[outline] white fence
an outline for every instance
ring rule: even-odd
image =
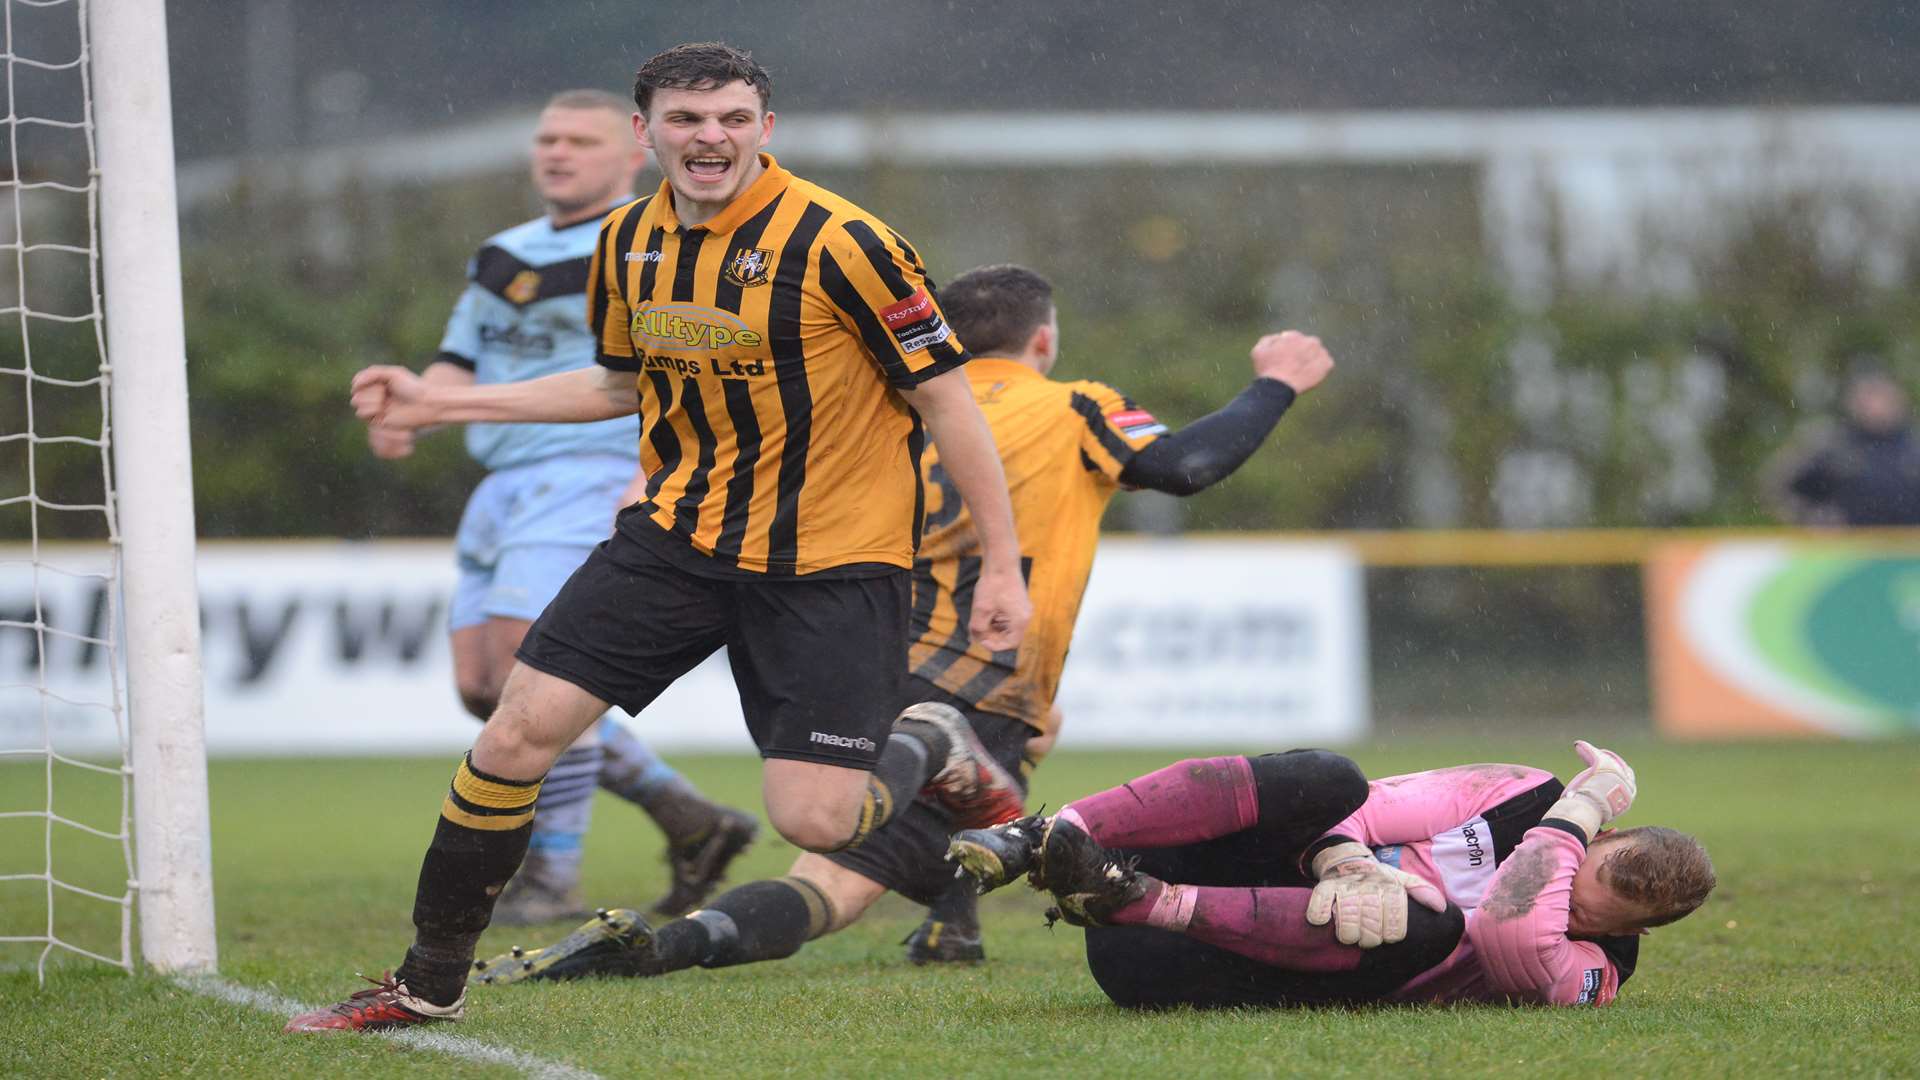
[[[1264,540],[1120,540],[1104,543],[1088,592],[1059,700],[1069,719],[1063,745],[1233,744],[1254,747],[1351,742],[1369,728],[1361,564],[1341,545]],[[208,748],[217,755],[451,752],[469,744],[476,728],[454,695],[444,623],[454,570],[447,544],[421,542],[203,544],[199,556]],[[59,634],[47,636],[47,697],[26,686],[41,659],[31,633],[0,635],[0,746],[38,743],[43,723],[60,751],[91,754],[114,747],[112,718],[102,709],[65,703],[96,700],[107,673],[105,651]],[[724,657],[717,655],[678,683],[635,723],[635,730],[662,749],[751,751]],[[83,635],[106,611],[99,581],[42,574],[39,591],[46,624]],[[9,570],[0,579],[0,619],[34,619],[31,576]],[[104,556],[88,548],[56,551],[54,561],[77,570]]]

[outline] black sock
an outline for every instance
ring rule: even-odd
[[[490,776],[472,768],[470,753],[458,768],[420,872],[413,915],[417,936],[396,974],[413,993],[437,1005],[449,1005],[460,997],[480,934],[488,927],[497,896],[526,856],[540,780],[519,781]]]
[[[904,718],[897,720],[870,778],[860,818],[852,835],[841,850],[857,846],[901,809],[911,802],[945,763],[949,753],[949,740],[938,727],[923,720]]]
[[[831,903],[817,887],[804,879],[785,877],[746,884],[724,893],[702,909],[661,926],[655,933],[653,949],[662,971],[674,971],[698,965],[711,968],[784,958],[795,954],[807,941],[824,934],[834,918]]]

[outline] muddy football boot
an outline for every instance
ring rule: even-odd
[[[651,956],[652,930],[639,913],[630,909],[604,909],[557,943],[541,948],[527,949],[517,946],[495,957],[475,961],[472,982],[489,987],[529,981],[573,979],[593,975],[643,975],[647,958]]]
[[[293,1017],[282,1030],[287,1033],[346,1031],[383,1031],[438,1022],[460,1021],[464,1014],[465,992],[449,1006],[437,1006],[411,994],[404,983],[396,981],[392,972],[386,972],[378,979],[365,979],[374,986],[354,993],[341,1002]]]
[[[999,888],[1034,869],[1052,819],[1039,815],[1032,815],[985,829],[967,829],[954,834],[949,845],[947,859],[958,864],[959,872],[974,880],[978,894],[983,894]]]
[[[1072,822],[1055,818],[1045,833],[1037,862],[1028,872],[1033,886],[1052,892],[1059,906],[1047,913],[1050,924],[1056,917],[1076,926],[1100,926],[1116,910],[1146,895],[1149,879],[1135,870],[1136,857],[1122,858],[1103,848]]]
[[[701,838],[668,850],[666,856],[672,877],[672,886],[666,894],[652,905],[650,912],[662,918],[677,917],[697,908],[721,883],[729,866],[755,840],[759,827],[758,819],[740,810],[726,809],[721,812],[712,829]]]
[[[928,908],[925,919],[903,942],[909,962],[917,966],[932,964],[976,964],[985,960],[978,910],[977,889],[972,879],[962,873],[957,875]]]
[[[908,707],[895,721],[895,726],[910,732],[917,722],[937,729],[948,744],[948,752],[921,792],[947,809],[961,829],[983,829],[1019,818],[1024,808],[1024,794],[1016,779],[990,755],[960,711],[943,704],[928,702]]]
[[[937,919],[930,915],[903,942],[909,962],[917,966],[932,964],[977,964],[986,960],[981,931],[977,921],[971,924]]]

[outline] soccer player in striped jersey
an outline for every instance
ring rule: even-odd
[[[989,420],[1009,482],[1035,616],[1019,649],[995,651],[967,638],[964,629],[980,552],[970,517],[934,453],[925,464],[929,494],[923,545],[916,565],[909,683],[922,700],[945,700],[966,714],[989,747],[1003,747],[1011,765],[1028,774],[1057,736],[1062,719],[1053,703],[1095,554],[1101,520],[1112,497],[1124,487],[1191,496],[1232,474],[1260,446],[1299,394],[1313,390],[1330,372],[1334,363],[1319,339],[1293,331],[1264,335],[1251,347],[1253,381],[1220,409],[1173,432],[1128,396],[1098,380],[1050,380],[1061,350],[1051,282],[1028,268],[999,264],[970,271],[941,291],[942,303],[977,355],[966,370],[977,401]],[[915,963],[978,960],[984,956],[973,890],[946,880],[950,867],[940,859],[949,827],[934,807],[920,806],[897,829],[899,839],[830,857],[933,908],[906,944]]]
[[[1619,755],[1576,741],[1584,769],[1563,785],[1549,771],[1517,765],[1470,765],[1368,781],[1353,762],[1337,754],[1313,750],[1184,761],[1068,804],[1054,815],[956,834],[951,851],[984,891],[1025,875],[1058,904],[1048,915],[1084,927],[1090,972],[1113,1001],[1128,1007],[1304,1005],[1451,1001],[1598,1006],[1611,1003],[1637,965],[1640,936],[1697,910],[1716,884],[1712,863],[1696,840],[1666,828],[1607,829],[1637,794],[1635,773]]]
[[[460,572],[448,614],[456,685],[464,706],[482,722],[491,715],[526,629],[608,532],[639,470],[635,424],[617,417],[590,424],[476,423],[465,426],[469,454],[490,471],[470,497],[455,540]],[[597,341],[584,322],[586,281],[600,221],[611,207],[627,202],[646,157],[627,132],[628,108],[617,95],[590,89],[557,93],[543,107],[532,141],[532,178],[547,213],[490,237],[474,255],[439,351],[421,376],[429,384],[452,386],[516,382],[594,366]],[[610,715],[559,756],[540,792],[526,862],[501,895],[493,920],[508,926],[584,916],[578,890],[581,852],[596,785],[639,806],[665,832],[672,885],[652,910],[671,917],[701,902],[758,829],[754,816],[712,803]],[[375,454],[394,459],[412,453],[413,432],[378,426],[368,428]]]
[[[1190,494],[1228,475],[1253,453],[1296,397],[1317,387],[1333,366],[1318,339],[1292,332],[1263,336],[1251,349],[1255,380],[1225,407],[1173,433],[1117,390],[1092,380],[1056,381],[1047,377],[1059,358],[1060,335],[1050,282],[1024,266],[1000,265],[968,271],[939,291],[946,317],[976,355],[965,369],[974,397],[989,422],[1008,480],[1035,614],[1018,649],[993,650],[964,633],[982,554],[974,525],[936,452],[922,460],[929,493],[923,544],[914,568],[914,605],[906,700],[944,702],[963,714],[982,743],[1008,771],[1026,775],[1050,745],[1062,719],[1052,704],[1097,543],[1099,522],[1111,498],[1123,485]],[[956,819],[934,800],[919,799],[866,843],[846,851],[802,854],[783,878],[740,886],[686,917],[652,929],[632,910],[606,911],[552,947],[488,959],[479,970],[483,984],[604,974],[654,976],[697,965],[711,967],[785,958],[811,939],[849,926],[889,889],[933,908],[907,942],[910,961],[973,962],[985,957],[972,889],[943,857]]]
[[[288,1031],[380,1029],[460,1018],[476,941],[489,924],[498,890],[524,860],[538,788],[556,759],[612,704],[636,715],[682,674],[726,645],[749,729],[763,757],[763,793],[770,823],[787,840],[812,853],[854,848],[928,789],[966,826],[1008,821],[1022,812],[1020,786],[949,705],[922,702],[899,713],[921,504],[919,457],[930,436],[982,535],[982,559],[968,633],[994,651],[1017,647],[1030,614],[1004,475],[962,370],[968,354],[945,321],[917,251],[876,216],[782,168],[764,149],[774,130],[768,73],[739,49],[705,42],[657,54],[636,73],[634,133],[666,174],[660,191],[611,212],[601,229],[586,279],[598,367],[524,382],[470,387],[432,386],[400,367],[369,368],[354,377],[355,411],[373,423],[406,430],[444,422],[587,422],[640,413],[643,490],[529,630],[492,716],[455,774],[415,890],[415,939],[400,967],[372,988],[288,1022]],[[752,896],[756,906],[806,921],[812,897],[790,889]]]

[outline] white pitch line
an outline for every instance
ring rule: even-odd
[[[551,1061],[510,1049],[490,1045],[467,1037],[424,1028],[377,1033],[381,1037],[419,1049],[434,1051],[480,1063],[510,1067],[538,1080],[600,1080],[597,1074],[563,1063]],[[294,1000],[251,988],[214,976],[184,976],[173,979],[177,985],[196,993],[266,1012],[286,1016],[309,1011],[312,1007]]]

